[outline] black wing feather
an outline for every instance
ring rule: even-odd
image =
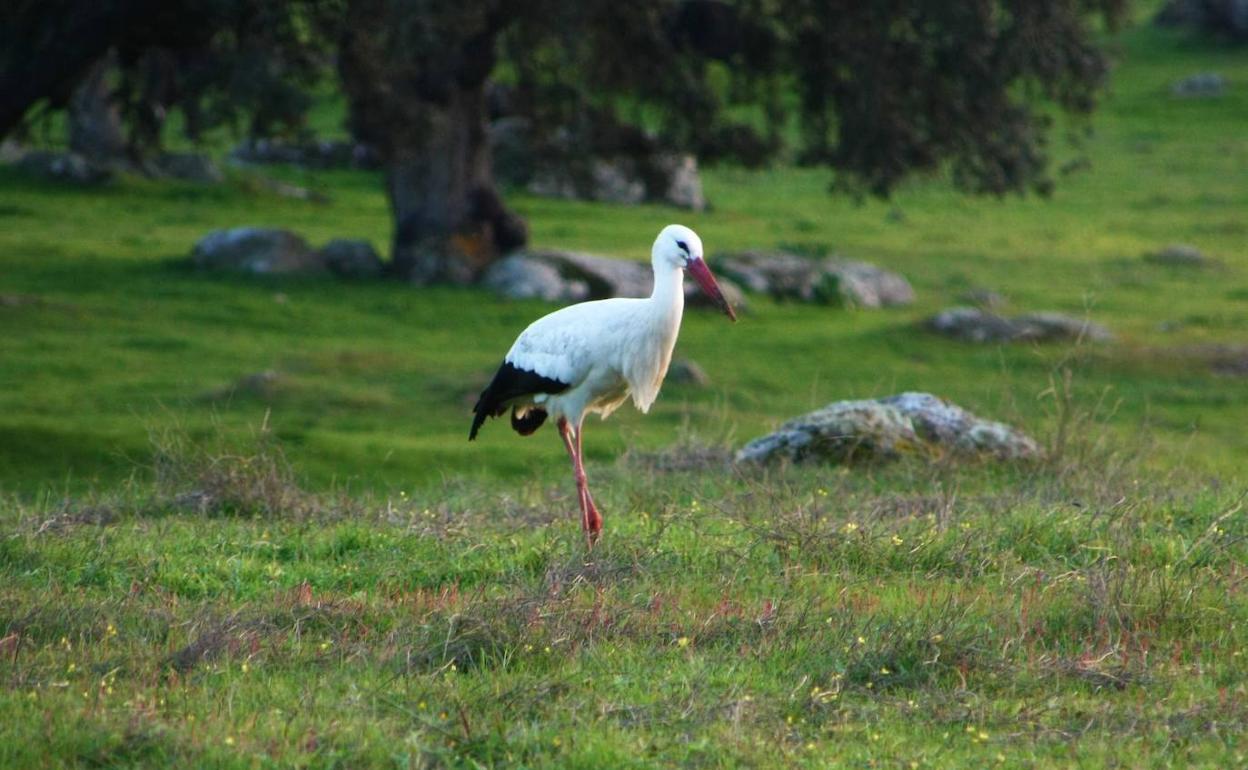
[[[504,361],[489,384],[483,391],[473,409],[474,416],[469,436],[470,441],[474,439],[487,417],[497,417],[504,413],[512,400],[542,394],[558,394],[569,388],[570,384],[513,366],[510,362]],[[513,418],[513,427],[524,436],[538,429],[547,414],[542,410],[532,410],[529,416],[517,420]],[[541,412],[540,419],[535,412]]]

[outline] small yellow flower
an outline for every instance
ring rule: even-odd
[[[980,731],[976,734],[980,741],[984,741],[988,740],[989,736],[985,731]]]
[[[425,701],[420,701],[418,704],[418,709],[420,710],[424,710],[428,707]]]
[[[866,642],[865,638],[862,636],[858,636],[857,639],[857,643],[863,646]]]
[[[249,672],[250,668],[248,663],[245,660],[241,665],[241,672],[245,673]]]
[[[938,633],[931,636],[930,641],[934,643],[940,643],[943,639],[943,635]]]
[[[72,662],[68,664],[67,668],[67,672],[70,673],[74,672],[77,668],[75,663]]]
[[[904,540],[900,537],[896,535],[892,535],[891,541],[894,546],[899,546],[903,544]]]
[[[557,736],[552,739],[552,745],[557,748],[561,746],[562,744],[561,738]]]
[[[231,746],[235,745],[235,740],[233,736],[226,736],[224,741],[226,745]]]
[[[883,675],[887,675],[891,674],[891,670],[886,667],[882,667],[879,672]]]
[[[678,646],[682,648],[688,647],[690,641],[688,637],[682,635],[677,641]]]

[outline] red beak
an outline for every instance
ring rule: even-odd
[[[703,259],[699,257],[689,261],[686,266],[688,272],[698,284],[704,293],[711,298],[730,319],[735,322],[736,318],[735,312],[723,295],[713,275]]]

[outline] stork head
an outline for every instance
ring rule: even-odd
[[[673,267],[683,269],[698,283],[703,292],[707,294],[731,320],[736,321],[735,313],[725,298],[709,268],[705,263],[702,243],[698,235],[687,227],[675,223],[664,228],[657,237],[652,250],[652,261],[656,268],[665,267]]]

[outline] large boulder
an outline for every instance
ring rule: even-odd
[[[952,403],[927,393],[909,392],[880,399],[839,401],[786,422],[776,432],[753,440],[735,453],[737,463],[797,462],[812,461],[833,463],[892,460],[909,455],[933,458],[948,457],[1007,460],[1033,459],[1043,455],[1039,444],[1025,434],[1003,423],[983,419]]]
[[[925,321],[927,328],[934,332],[960,340],[979,343],[1004,342],[1037,342],[1085,340],[1098,342],[1112,339],[1112,334],[1105,327],[1087,320],[1053,312],[1041,312],[1005,317],[980,308],[954,307],[941,312]]]
[[[717,269],[749,290],[768,294],[779,299],[857,307],[874,308],[910,304],[914,299],[913,289],[903,276],[867,263],[833,257],[816,259],[785,252],[748,251],[718,257],[715,261]]]
[[[303,238],[287,230],[255,227],[238,227],[210,232],[195,244],[192,253],[192,263],[201,269],[222,270],[261,275],[325,272],[326,267],[325,256],[311,248]]]
[[[563,277],[558,268],[549,262],[523,253],[515,253],[493,264],[487,269],[481,280],[483,285],[510,299],[538,299],[550,302],[570,303],[582,301],[589,298],[589,285],[581,280]]]

